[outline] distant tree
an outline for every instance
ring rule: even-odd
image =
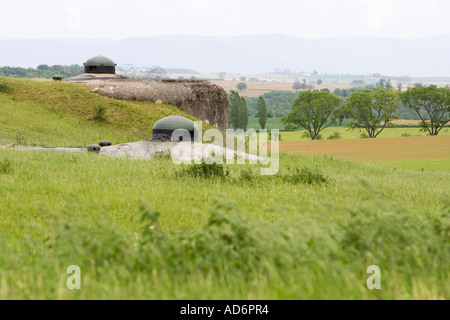
[[[298,97],[298,93],[290,91],[273,90],[275,91],[268,92],[263,95],[265,100],[268,111],[272,113],[274,111],[278,118],[285,116],[291,111],[291,107],[294,100]],[[257,112],[257,104],[259,100],[259,97],[245,97],[249,111],[249,117],[256,117]]]
[[[393,87],[391,83],[391,79],[390,81],[389,79],[385,81],[385,88],[388,89],[392,89]]]
[[[229,98],[229,119],[231,126],[235,129],[239,128],[240,124],[239,113],[240,103],[240,97],[238,92],[233,90],[232,90],[230,95]]]
[[[248,122],[248,110],[245,98],[241,97],[240,99],[239,114],[240,124],[240,128],[244,130],[245,131],[247,130]]]
[[[398,92],[391,88],[392,89],[375,88],[373,92],[367,89],[362,92],[353,92],[346,101],[346,105],[344,112],[348,114],[352,121],[349,126],[352,128],[357,129],[364,128],[367,132],[370,138],[376,138],[392,120],[399,118],[395,113],[399,107],[398,102]]]
[[[314,70],[312,74],[314,75],[318,75],[319,74],[317,70]]]
[[[65,79],[73,77],[81,74],[84,72],[84,68],[78,65],[63,66],[61,65],[48,66],[43,64],[38,66],[37,68],[6,67],[0,67],[0,76],[5,76],[23,78],[42,78],[51,79],[55,75],[61,75]]]
[[[393,88],[392,83],[391,85],[391,80],[388,79],[388,80],[382,78],[382,79],[379,80],[379,82],[377,82],[376,87],[379,88],[384,88],[389,89]]]
[[[318,79],[317,82],[318,85],[320,85],[324,82],[323,81],[322,79]]]
[[[265,129],[266,123],[267,123],[268,113],[266,105],[266,102],[263,96],[260,96],[257,103],[257,112],[256,116],[258,119],[258,121],[262,129]]]
[[[445,125],[450,122],[450,90],[448,87],[444,88],[439,88],[434,85],[429,86],[425,86],[413,88],[409,88],[406,92],[401,93],[400,97],[403,105],[417,113],[421,120],[422,131],[427,132],[433,136],[437,136]]]
[[[247,84],[243,82],[241,82],[237,84],[237,88],[239,91],[246,90],[247,88]]]
[[[292,110],[286,117],[282,118],[283,123],[285,124],[287,128],[303,128],[307,130],[312,140],[316,140],[322,130],[326,128],[335,122],[334,114],[343,101],[340,98],[333,94],[323,91],[316,92],[304,91],[305,92],[300,92],[298,97],[294,102],[292,106]]]
[[[43,64],[41,65],[40,65],[36,68],[39,70],[47,70],[51,68],[47,65]]]
[[[231,126],[235,129],[242,129],[246,130],[248,125],[248,111],[246,102],[244,98],[240,96],[237,91],[232,90],[229,99],[229,118]]]
[[[240,77],[240,81],[246,81],[246,77],[245,76],[241,76],[243,77]]]
[[[295,81],[292,87],[292,89],[297,90],[303,89],[302,88],[302,84],[300,82],[296,81],[296,83]]]
[[[352,85],[357,86],[364,86],[365,82],[364,80],[353,80],[351,83]]]
[[[355,88],[345,89],[340,89],[338,88],[333,91],[334,94],[343,98],[347,98],[348,97],[354,92],[362,92],[363,90],[363,88],[359,87],[353,87]]]

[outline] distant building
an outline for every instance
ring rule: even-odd
[[[91,58],[84,63],[85,69],[85,73],[92,74],[92,73],[97,74],[115,74],[115,69],[116,65],[113,60],[103,56],[99,56]]]

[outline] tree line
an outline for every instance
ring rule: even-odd
[[[245,131],[247,130],[248,122],[248,109],[246,100],[244,97],[240,97],[239,92],[232,90],[229,96],[229,121],[231,125],[234,129],[242,129]],[[262,129],[265,129],[266,124],[269,116],[265,100],[263,96],[259,96],[257,103],[257,109],[256,116]]]
[[[9,66],[0,67],[0,76],[22,78],[44,78],[49,79],[56,75],[60,75],[65,79],[73,77],[84,73],[84,67],[77,65],[64,66],[62,65],[57,65],[49,66],[44,64],[39,66],[36,68],[8,67]]]
[[[434,85],[409,88],[406,92],[400,92],[392,88],[383,88],[365,89],[360,92],[354,92],[345,100],[333,94],[326,92],[316,92],[308,91],[300,92],[298,97],[293,103],[291,112],[282,120],[288,129],[303,129],[307,130],[311,139],[316,140],[322,130],[347,118],[351,121],[349,126],[354,129],[364,129],[370,138],[377,138],[386,127],[392,125],[392,121],[399,118],[396,113],[400,103],[417,114],[420,119],[421,130],[435,137],[450,121],[450,87],[440,88]]]
[[[322,131],[328,127],[339,123],[341,125],[344,119],[350,119],[349,127],[356,129],[364,129],[370,138],[377,138],[386,127],[392,125],[393,120],[399,119],[398,111],[401,106],[413,113],[420,119],[421,130],[435,137],[450,121],[450,87],[440,88],[434,85],[428,86],[413,86],[403,93],[388,86],[353,91],[347,98],[340,97],[328,91],[305,91],[299,92],[291,107],[290,111],[282,120],[287,129],[305,129],[312,140],[316,140]],[[229,119],[231,126],[235,129],[247,129],[249,112],[245,98],[239,96],[238,91],[231,91],[229,98]],[[257,101],[256,110],[256,117],[264,130],[269,114],[264,96],[260,96]]]

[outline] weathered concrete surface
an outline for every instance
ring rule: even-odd
[[[242,159],[260,161],[264,159],[261,157],[218,146],[212,144],[185,142],[164,142],[142,141],[138,141],[111,146],[102,147],[99,154],[117,158],[146,159],[151,159],[156,156],[163,155],[171,156],[183,161],[207,159],[213,157],[222,156],[228,159]],[[31,151],[65,152],[88,153],[87,148],[53,148],[33,147],[9,146],[17,150]],[[8,146],[0,146],[0,148],[5,148]]]
[[[208,81],[202,80],[147,80],[125,79],[118,79],[114,77],[115,75],[99,77],[87,77],[86,74],[67,80],[73,82],[81,83],[90,87],[93,92],[116,99],[138,101],[147,101],[160,102],[177,106],[186,113],[217,127],[224,130],[228,128],[228,101],[227,94],[224,89]]]

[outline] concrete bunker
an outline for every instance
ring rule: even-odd
[[[98,56],[89,59],[84,63],[85,69],[85,73],[66,80],[68,81],[83,84],[91,88],[91,92],[104,96],[120,100],[139,101],[160,101],[165,104],[170,104],[176,106],[187,113],[220,129],[225,130],[228,128],[228,99],[226,91],[217,85],[205,80],[184,80],[162,79],[158,80],[140,79],[128,79],[124,76],[120,74],[116,74],[116,65],[113,60],[102,56]]]

